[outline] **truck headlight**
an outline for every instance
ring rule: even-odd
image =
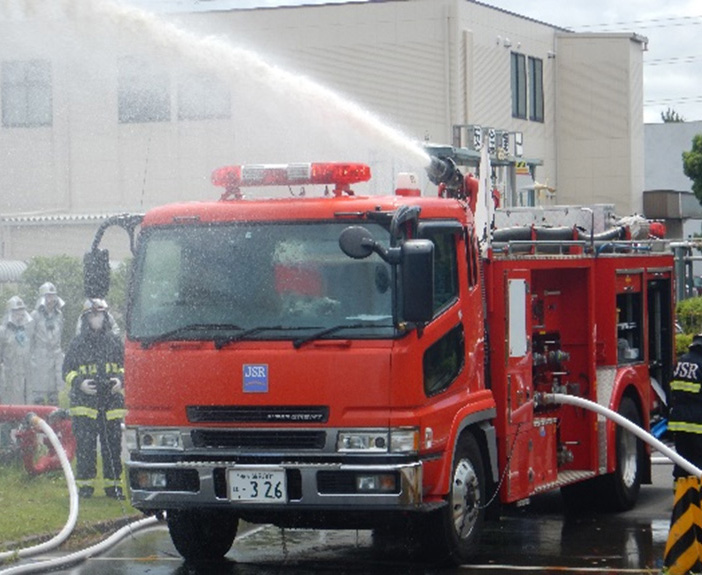
[[[337,452],[367,452],[386,453],[388,450],[388,430],[343,430],[339,432],[337,439]]]
[[[393,428],[389,429],[366,429],[340,430],[337,437],[337,452],[352,453],[417,453],[419,445],[419,432],[417,428]]]
[[[138,432],[138,445],[141,450],[175,450],[182,451],[183,449],[180,432],[176,430],[140,429]]]

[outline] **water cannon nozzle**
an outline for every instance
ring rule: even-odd
[[[430,164],[426,169],[430,181],[436,185],[444,184],[449,191],[451,196],[459,195],[463,188],[464,182],[464,178],[453,159],[447,157],[443,158],[432,155]]]

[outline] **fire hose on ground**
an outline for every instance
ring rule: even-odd
[[[68,538],[76,523],[78,515],[78,492],[70,462],[57,435],[48,423],[33,413],[28,413],[26,420],[31,426],[40,429],[48,437],[58,456],[68,484],[69,494],[69,517],[62,530],[50,540],[38,545],[19,550],[0,553],[0,560],[16,557],[20,558],[38,554],[54,548],[60,545]]]
[[[555,393],[537,393],[533,401],[538,405],[562,404],[591,410],[611,420],[650,445],[692,475],[702,478],[702,471],[643,429],[618,413],[589,400],[571,395]],[[65,541],[74,528],[78,513],[78,493],[70,463],[58,438],[51,427],[43,420],[34,414],[28,414],[28,421],[46,434],[54,447],[61,460],[61,464],[69,486],[70,504],[69,518],[62,531],[49,541],[39,545],[15,551],[0,553],[0,560],[29,557],[55,548]],[[156,525],[162,518],[152,516],[125,526],[103,541],[85,549],[59,558],[16,566],[0,571],[0,575],[15,575],[41,572],[45,570],[71,566],[106,551],[127,536],[136,532]]]
[[[29,413],[26,417],[27,423],[41,431],[46,435],[59,458],[68,485],[69,495],[69,516],[67,522],[58,534],[46,542],[30,547],[0,553],[0,561],[30,557],[55,549],[63,543],[71,534],[77,521],[79,504],[77,487],[69,459],[59,438],[49,424],[34,413]],[[127,525],[102,542],[81,551],[59,558],[16,566],[0,571],[2,575],[43,572],[50,568],[55,568],[77,564],[92,556],[102,553],[128,535],[137,531],[154,525],[160,520],[156,517],[150,517]]]

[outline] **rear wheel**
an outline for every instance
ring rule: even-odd
[[[219,561],[224,557],[231,547],[236,536],[238,524],[238,518],[230,513],[208,510],[172,510],[167,512],[167,522],[171,538],[176,549],[186,561],[197,562]]]
[[[625,511],[633,508],[637,500],[642,481],[644,457],[644,449],[642,441],[630,431],[618,425],[615,433],[616,467],[614,472],[602,478],[604,488],[603,493],[605,497],[604,503],[608,511]],[[638,426],[641,426],[641,417],[634,401],[628,397],[624,397],[620,404],[618,413]]]
[[[427,550],[438,560],[458,565],[469,560],[474,553],[479,539],[485,517],[485,473],[481,451],[473,435],[466,433],[460,439],[456,448],[448,497],[448,505],[432,515],[431,520],[427,522],[427,541],[430,546]]]

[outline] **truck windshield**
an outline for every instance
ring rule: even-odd
[[[392,268],[375,254],[363,260],[353,260],[342,253],[337,238],[349,222],[277,223],[244,223],[150,229],[142,234],[134,271],[133,298],[128,317],[128,337],[146,342],[173,339],[214,339],[219,341],[263,338],[267,339],[362,338],[390,338],[395,334],[392,318]],[[371,223],[368,227],[376,240],[387,247],[390,234],[379,225]]]

